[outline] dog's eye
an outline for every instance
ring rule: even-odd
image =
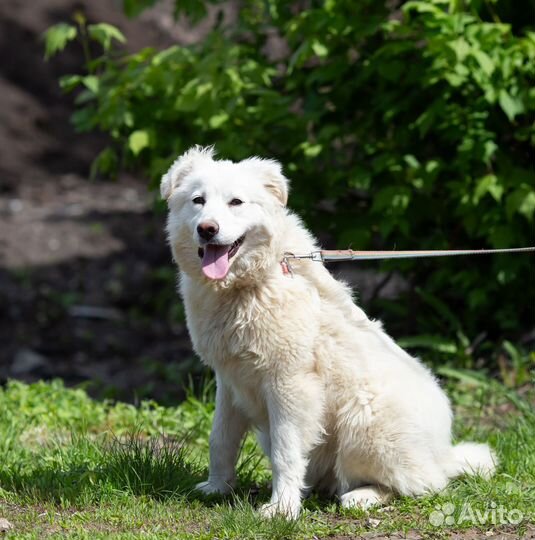
[[[191,201],[195,204],[204,205],[206,201],[205,201],[204,197],[200,196],[196,197]]]
[[[233,198],[229,203],[230,206],[238,206],[244,203],[243,202],[243,201],[237,198]]]

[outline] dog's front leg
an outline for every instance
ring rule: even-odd
[[[241,441],[247,428],[247,421],[244,415],[233,403],[229,388],[224,384],[220,378],[216,376],[216,409],[210,439],[210,455],[209,476],[207,481],[197,484],[196,488],[206,494],[220,493],[225,494],[229,493],[235,485],[236,477],[235,468]]]
[[[322,400],[321,391],[317,391],[316,381],[307,379],[294,382],[288,381],[280,388],[269,391],[267,400],[270,426],[272,477],[272,494],[270,502],[261,508],[262,515],[269,517],[279,514],[291,519],[296,519],[300,514],[302,491],[305,487],[305,478],[309,453],[313,446],[321,437],[320,423],[322,411]]]

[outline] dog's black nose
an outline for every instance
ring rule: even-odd
[[[208,221],[200,223],[197,227],[197,232],[201,238],[207,241],[211,240],[218,232],[219,228],[218,224],[213,221]]]

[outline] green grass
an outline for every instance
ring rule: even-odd
[[[203,498],[191,490],[195,484],[206,476],[208,441],[213,405],[208,396],[198,399],[191,397],[177,407],[162,407],[153,402],[144,402],[137,407],[128,404],[94,401],[81,389],[65,389],[60,381],[28,385],[13,381],[0,391],[0,516],[9,520],[15,527],[4,538],[37,538],[58,536],[74,538],[300,538],[351,537],[372,531],[388,533],[415,530],[428,537],[448,537],[453,530],[474,532],[492,529],[521,535],[535,532],[535,421],[533,385],[526,385],[519,393],[473,373],[443,370],[457,413],[456,434],[459,439],[488,440],[497,451],[501,462],[498,472],[490,482],[469,476],[456,480],[442,493],[419,499],[399,498],[385,509],[347,511],[338,507],[335,500],[324,500],[314,497],[306,501],[302,517],[294,522],[260,519],[254,509],[269,497],[269,470],[252,437],[245,441],[238,467],[240,483],[235,493],[231,498]],[[519,524],[495,524],[502,510],[507,515],[513,510],[523,515]],[[438,526],[430,522],[430,515],[455,521]],[[486,523],[477,523],[477,512],[483,517],[487,511]]]

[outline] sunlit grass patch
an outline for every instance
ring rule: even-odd
[[[196,483],[203,479],[204,471],[197,459],[192,455],[188,445],[188,436],[178,440],[171,438],[154,438],[144,439],[136,433],[122,439],[114,439],[104,453],[104,465],[100,472],[101,476],[116,489],[137,496],[148,496],[159,500],[167,498],[190,494]]]
[[[213,410],[213,402],[191,396],[178,407],[162,407],[153,402],[145,402],[136,407],[122,403],[92,401],[82,390],[65,389],[60,382],[27,385],[13,381],[0,391],[0,517],[7,517],[16,527],[6,537],[39,538],[59,534],[77,538],[271,538],[349,537],[379,531],[384,533],[418,531],[429,536],[446,536],[453,531],[505,530],[520,534],[533,530],[535,499],[535,419],[531,390],[520,395],[484,378],[480,384],[468,379],[451,378],[448,387],[459,412],[455,430],[458,440],[490,441],[501,462],[494,478],[462,477],[452,482],[444,492],[419,499],[397,497],[387,508],[374,508],[368,511],[340,509],[336,500],[313,496],[305,501],[302,517],[294,522],[262,519],[255,509],[269,498],[270,469],[252,436],[244,441],[238,465],[238,486],[231,497],[204,497],[193,491],[194,484],[206,478],[208,459],[208,436]],[[514,509],[523,515],[519,524],[494,523],[501,510],[507,514]]]

